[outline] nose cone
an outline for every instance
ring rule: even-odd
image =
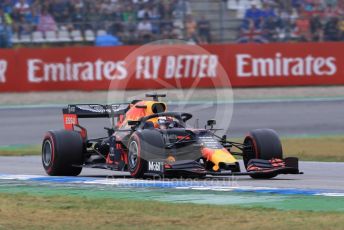
[[[218,171],[220,168],[219,164],[226,164],[224,165],[230,164],[234,164],[238,161],[229,153],[227,149],[224,148],[220,149],[215,149],[203,148],[202,151],[202,156],[208,160],[206,161],[210,161],[214,164],[213,169],[214,171]]]

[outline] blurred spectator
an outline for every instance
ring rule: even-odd
[[[86,25],[87,29],[95,30],[99,29],[103,29],[103,26],[101,25],[105,25],[100,21],[102,21],[101,19],[102,15],[96,10],[97,9],[93,7],[91,8],[90,8],[87,14],[86,19],[87,23]]]
[[[47,9],[43,9],[40,16],[39,15],[39,20],[37,28],[37,30],[42,32],[51,31],[55,31],[57,30],[57,26],[55,21],[53,17],[49,13]]]
[[[301,8],[301,7],[304,2],[304,0],[291,0],[291,5],[292,7],[297,9]]]
[[[277,21],[274,17],[270,16],[264,21],[263,28],[262,28],[264,32],[265,37],[270,41],[277,41],[277,25],[278,25]]]
[[[338,24],[339,34],[341,42],[342,41],[344,41],[344,19],[341,19]]]
[[[333,17],[337,17],[343,15],[343,11],[339,8],[331,4],[330,4],[328,5],[327,6],[327,7],[324,11],[324,13],[325,17],[329,18]]]
[[[139,23],[137,27],[139,33],[141,34],[152,33],[152,25],[150,21],[149,21],[147,17],[145,19],[140,22]]]
[[[11,28],[10,23],[11,25],[11,21],[10,19],[6,13],[5,14],[1,8],[0,10],[0,48],[7,48],[11,47]]]
[[[31,24],[27,21],[25,19],[24,15],[20,15],[19,17],[20,18],[16,20],[18,21],[15,31],[16,30],[17,33],[21,35],[30,35],[30,34],[32,30]]]
[[[292,19],[288,19],[283,22],[283,26],[281,27],[277,27],[277,31],[278,41],[283,41],[285,42],[295,40],[298,38],[297,33],[297,28],[295,23]]]
[[[159,1],[155,3],[154,8],[154,13],[152,14],[157,15],[159,16],[159,19],[165,19],[166,17],[166,10],[165,5],[161,2],[163,1]]]
[[[264,17],[262,18],[267,19],[271,17],[275,17],[276,16],[274,10],[272,6],[268,4],[264,4],[264,6],[262,10],[261,9],[260,17]]]
[[[83,29],[85,28],[84,24],[86,20],[85,15],[82,11],[82,8],[76,7],[75,9],[74,7],[73,13],[71,15],[72,20],[73,24],[73,28],[76,29]]]
[[[338,0],[337,5],[337,7],[341,8],[339,9],[344,9],[344,0]]]
[[[310,21],[310,30],[312,38],[312,41],[321,41],[323,36],[323,26],[319,15],[313,15],[313,16]]]
[[[70,13],[72,12],[70,3],[68,2],[70,1],[62,0],[51,0],[51,2],[49,6],[49,11],[50,13],[54,18],[57,23],[65,23],[69,19],[71,15]]]
[[[167,20],[171,20],[173,15],[173,3],[168,1],[164,1],[162,4],[164,8],[164,12],[162,16],[162,19]]]
[[[326,5],[331,6],[336,6],[338,2],[337,0],[325,0]]]
[[[189,38],[195,36],[196,36],[197,26],[197,24],[193,17],[190,15],[188,15],[186,21],[185,25],[186,27],[186,36]]]
[[[28,23],[31,29],[32,30],[36,30],[38,26],[39,22],[39,16],[36,9],[35,8],[31,8],[30,12],[27,15],[26,13],[25,19],[26,23]]]
[[[256,5],[252,5],[247,11],[246,9],[245,15],[245,19],[250,20],[252,20],[255,24],[256,28],[262,16],[262,11],[259,9],[258,9]]]
[[[297,8],[292,8],[289,12],[289,19],[293,22],[297,21],[296,20],[299,16],[299,14]]]
[[[192,13],[191,10],[190,4],[188,0],[172,0],[172,5],[173,13],[172,13],[175,18],[179,18],[180,19],[185,17],[185,15],[190,15]]]
[[[109,24],[106,28],[106,29],[110,34],[115,35],[120,37],[123,36],[123,35],[125,31],[123,23],[119,20],[115,20],[114,22]]]
[[[74,28],[73,21],[73,16],[68,9],[64,9],[64,10],[61,14],[63,18],[60,22],[60,28],[64,29],[71,30]]]
[[[20,0],[15,4],[14,8],[16,13],[20,15],[24,15],[28,13],[30,10],[30,5],[28,4],[26,0]]]
[[[82,1],[84,0],[72,0],[73,2],[74,8],[77,9],[83,9],[85,6],[84,2]]]
[[[209,19],[208,21],[204,15],[203,15],[200,20],[199,20],[197,25],[198,29],[199,37],[202,43],[211,43],[211,39],[210,24]]]
[[[145,7],[138,11],[137,16],[138,19],[142,19],[147,18],[151,19],[152,17],[152,12],[148,4],[146,4]]]
[[[124,22],[129,22],[129,20],[133,20],[136,19],[134,11],[131,5],[127,5],[126,7],[125,5],[125,8],[122,13],[122,18]]]
[[[11,15],[7,12],[3,10],[0,7],[0,18],[2,19],[2,23],[5,23],[7,25],[12,25],[13,23],[13,21]]]
[[[250,19],[248,19],[248,21],[246,24],[248,25],[247,28],[242,28],[240,32],[240,36],[238,40],[236,41],[239,43],[264,43],[269,42],[264,38],[263,34],[264,35],[263,31],[259,28],[257,28],[256,29],[254,20]]]
[[[310,33],[310,23],[308,18],[303,17],[296,19],[296,32],[298,36],[300,41],[309,41]]]
[[[137,29],[139,36],[139,37],[143,43],[149,42],[152,39],[153,35],[153,27],[151,23],[146,16],[142,21],[138,23]]]
[[[0,6],[2,10],[3,8],[4,13],[11,14],[13,13],[13,7],[12,0],[2,0],[4,1],[0,1]]]
[[[324,33],[324,37],[325,41],[338,41],[339,39],[339,22],[338,18],[332,18],[325,24]]]

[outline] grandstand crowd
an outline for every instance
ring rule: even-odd
[[[193,6],[198,1],[180,0],[0,0],[0,47],[10,47],[14,44],[22,43],[67,42],[87,42],[94,43],[98,36],[109,36],[108,41],[118,44],[141,44],[158,39],[170,38],[184,39],[192,43],[212,43],[211,22],[203,15],[194,15],[192,11]],[[344,0],[228,0],[228,11],[234,10],[238,12],[236,20],[242,20],[238,35],[238,42],[266,42],[289,41],[339,41],[344,40]]]
[[[293,41],[301,41],[305,42],[310,41],[344,41],[344,0],[265,0],[259,1],[251,0],[251,6],[245,10],[239,40],[239,42],[260,42]]]
[[[2,0],[0,3],[0,26],[2,46],[10,46],[11,36],[25,37],[36,31],[44,34],[50,31],[69,31],[78,30],[84,33],[88,30],[93,32],[100,31],[106,31],[107,34],[117,37],[127,44],[131,44],[144,43],[151,40],[161,38],[182,38],[183,34],[183,28],[186,14],[191,15],[189,1],[181,0],[172,0],[168,1],[160,0]]]

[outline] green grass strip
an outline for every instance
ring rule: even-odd
[[[285,211],[278,210],[274,208],[258,207],[243,207],[236,205],[193,204],[189,202],[178,204],[167,202],[160,202],[150,198],[150,191],[145,191],[148,198],[141,200],[134,198],[135,190],[130,197],[125,197],[124,193],[113,193],[109,199],[110,193],[102,192],[97,196],[91,196],[91,191],[75,190],[67,195],[65,190],[51,188],[46,190],[45,195],[26,190],[12,190],[10,194],[1,190],[0,195],[0,229],[83,229],[192,229],[251,229],[303,229],[319,230],[324,229],[342,229],[344,221],[344,216],[342,212]]]

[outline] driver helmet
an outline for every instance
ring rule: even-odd
[[[174,120],[168,117],[159,117],[158,120],[158,124],[160,129],[165,129],[169,128],[170,125],[173,121]]]

